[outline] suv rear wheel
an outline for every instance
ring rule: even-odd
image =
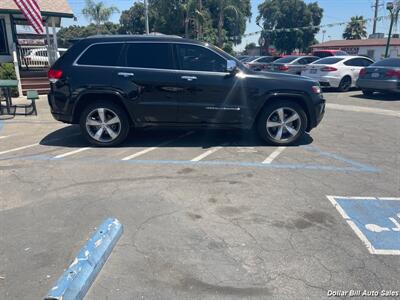
[[[80,117],[80,125],[82,132],[85,137],[92,145],[105,147],[118,145],[123,142],[128,136],[130,127],[128,117],[125,111],[119,106],[111,102],[101,101],[90,104],[84,109]]]
[[[305,133],[307,126],[307,117],[303,109],[296,103],[289,101],[280,101],[271,104],[264,108],[258,120],[257,126],[259,135],[270,144],[281,146],[291,145],[300,139]]]

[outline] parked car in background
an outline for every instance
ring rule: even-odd
[[[257,56],[241,56],[237,58],[239,59],[239,60],[244,63],[247,62],[251,61],[259,57]]]
[[[318,82],[304,77],[266,72],[255,72],[248,69],[238,60],[216,47],[199,41],[165,36],[155,37],[127,35],[123,36],[98,36],[84,39],[73,45],[49,70],[48,75],[51,85],[51,90],[48,96],[51,111],[55,119],[67,123],[80,124],[83,134],[90,143],[99,146],[114,146],[124,141],[132,127],[138,128],[152,126],[194,128],[255,128],[263,139],[270,144],[284,146],[295,143],[320,123],[325,111],[325,102]]]
[[[318,81],[322,87],[330,87],[337,88],[341,91],[348,91],[351,87],[355,87],[361,69],[374,63],[374,61],[368,58],[359,56],[337,56],[333,57],[328,57],[317,60],[308,66],[302,73],[303,76],[306,76]]]
[[[261,71],[266,69],[269,64],[282,57],[276,56],[262,56],[250,61],[245,64],[251,69],[255,71]]]
[[[47,48],[43,47],[44,48],[39,48],[29,49],[27,53],[23,56],[23,60],[25,64],[26,67],[42,67],[49,66],[49,57]],[[57,53],[58,57],[60,57],[69,49],[63,48],[58,48],[58,52]]]
[[[346,52],[341,50],[314,50],[312,54],[313,56],[317,56],[321,58],[323,58],[333,56],[345,56],[350,55]]]
[[[290,74],[295,74],[300,75],[305,66],[319,59],[318,57],[312,56],[285,56],[271,63],[267,66],[266,70],[272,72],[282,72]]]
[[[375,92],[387,92],[400,93],[400,58],[388,58],[370,65],[371,66],[361,69],[357,82],[357,86],[362,89],[362,92],[366,95],[371,95]]]

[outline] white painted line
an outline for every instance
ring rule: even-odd
[[[196,157],[191,160],[192,162],[196,162],[200,161],[205,158],[218,151],[222,149],[224,147],[220,146],[218,147],[214,147],[207,151]]]
[[[279,147],[272,153],[271,153],[263,163],[264,164],[271,164],[284,150],[288,147]]]
[[[9,138],[11,136],[0,136],[0,140],[1,139]]]
[[[327,108],[333,109],[336,110],[348,111],[359,112],[370,113],[383,115],[396,117],[400,117],[400,111],[382,109],[378,108],[364,107],[360,106],[346,105],[332,103],[328,103],[327,105],[326,103]]]
[[[72,151],[62,154],[55,156],[54,159],[59,159],[74,155],[75,154],[77,154],[88,150],[92,148],[88,147],[84,147],[86,148],[82,148]]]
[[[0,152],[0,155],[6,154],[22,150],[34,147],[39,145],[39,143],[34,143],[36,144],[32,144],[16,148],[15,148],[8,150]]]
[[[190,131],[176,138],[162,143],[154,147],[151,147],[138,152],[124,158],[122,158],[122,161],[126,161],[131,160],[138,157],[155,150],[161,147],[165,146],[178,140],[190,135],[194,133],[193,131]]]

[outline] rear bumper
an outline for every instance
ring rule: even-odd
[[[362,89],[376,91],[400,92],[400,81],[394,80],[384,80],[364,79],[359,79],[357,82],[357,86]]]
[[[50,92],[48,95],[48,102],[50,107],[51,113],[54,119],[58,121],[71,124],[73,120],[72,115],[73,114],[68,113],[67,115],[61,108],[60,110],[59,102],[57,106],[57,103],[56,98],[53,96],[55,95]]]

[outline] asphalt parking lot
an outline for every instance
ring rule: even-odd
[[[80,135],[78,128],[52,120],[45,98],[38,102],[39,116],[0,121],[0,289],[3,299],[42,299],[97,226],[107,217],[117,217],[124,226],[124,233],[87,295],[86,299],[304,299],[326,299],[330,290],[400,291],[400,247],[400,231],[391,230],[390,243],[369,240],[374,247],[393,247],[386,252],[372,254],[359,234],[343,216],[341,209],[352,219],[352,210],[340,199],[326,196],[351,197],[375,197],[397,209],[400,195],[400,98],[385,96],[364,98],[359,90],[346,93],[326,92],[327,113],[321,125],[297,146],[280,148],[266,146],[248,131],[141,130],[132,134],[129,142],[117,148],[101,149],[89,147]],[[360,218],[371,215],[368,209],[359,205]],[[399,298],[392,294],[385,299]]]

